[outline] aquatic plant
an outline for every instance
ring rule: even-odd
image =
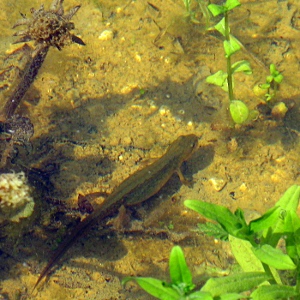
[[[283,119],[288,110],[287,105],[283,102],[277,102],[276,104],[276,96],[280,86],[284,78],[281,72],[277,70],[276,66],[274,64],[270,64],[269,71],[270,69],[270,73],[266,78],[265,83],[256,85],[253,90],[254,90],[254,93],[258,96],[262,96],[266,103],[271,109],[271,114],[276,118]]]
[[[242,210],[238,209],[233,213],[226,207],[203,201],[193,200],[185,200],[184,205],[216,223],[208,223],[199,225],[200,231],[214,237],[230,242],[233,254],[242,270],[225,277],[209,278],[199,291],[194,291],[196,286],[193,282],[191,273],[186,263],[183,252],[179,246],[173,247],[170,255],[169,264],[171,283],[149,277],[127,277],[122,280],[123,285],[132,280],[137,282],[146,292],[159,299],[167,300],[200,299],[211,300],[248,298],[244,292],[251,293],[250,298],[254,300],[292,299],[300,299],[300,217],[296,214],[300,197],[300,186],[294,185],[288,189],[277,203],[262,216],[247,223]],[[282,238],[285,243],[285,250],[281,242]]]
[[[260,286],[251,293],[250,298],[256,300],[289,299],[300,299],[300,219],[297,213],[300,196],[300,186],[294,185],[289,188],[275,205],[260,217],[247,223],[244,217],[244,212],[239,208],[233,213],[226,207],[203,201],[191,200],[185,200],[184,205],[215,222],[198,225],[201,232],[229,242],[234,255],[243,272],[238,274],[241,280],[244,280],[244,275],[250,272],[262,272],[269,278],[265,284]]]
[[[266,103],[267,102],[269,102],[276,97],[276,93],[278,92],[279,88],[279,86],[283,80],[284,77],[283,77],[282,73],[279,72],[274,64],[270,64],[269,71],[270,69],[270,74],[266,77],[266,81],[264,84],[260,84],[256,87],[262,90],[266,90],[266,92],[264,95]]]
[[[184,4],[186,10],[185,17],[186,17],[193,23],[199,24],[200,22],[198,15],[199,11],[201,13],[205,20],[206,26],[208,29],[211,17],[211,16],[207,8],[208,3],[209,5],[209,0],[196,0],[199,9],[192,9],[192,0],[183,0],[183,4]]]
[[[127,277],[122,280],[122,284],[124,285],[129,281],[135,281],[148,293],[158,299],[167,300],[182,300],[197,299],[201,300],[226,299],[240,299],[244,297],[241,293],[249,290],[268,280],[270,277],[266,274],[262,272],[249,272],[242,274],[234,274],[226,277],[214,278],[209,278],[199,291],[194,291],[196,286],[193,282],[191,273],[186,263],[183,251],[179,246],[174,246],[171,251],[169,262],[169,267],[171,282],[169,283],[155,278],[147,277]]]
[[[229,108],[231,116],[234,122],[238,124],[244,123],[249,118],[249,109],[243,101],[239,100],[234,97],[234,87],[233,76],[235,73],[242,72],[245,74],[251,74],[252,70],[250,64],[247,60],[243,60],[232,63],[231,60],[232,55],[238,52],[241,48],[240,42],[232,35],[230,33],[229,16],[229,12],[240,5],[239,0],[228,0],[221,5],[211,4],[207,7],[214,17],[221,15],[223,16],[222,18],[213,28],[219,32],[224,38],[223,43],[224,50],[227,66],[226,72],[220,70],[206,78],[207,82],[218,86],[228,92],[229,102],[230,100]]]

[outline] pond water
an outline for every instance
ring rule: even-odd
[[[300,184],[299,171],[300,146],[299,97],[300,15],[297,0],[284,1],[246,1],[230,15],[232,34],[243,44],[243,49],[233,57],[233,61],[245,59],[250,62],[254,74],[235,76],[235,97],[245,102],[250,109],[260,109],[259,117],[245,125],[233,126],[228,111],[228,97],[224,91],[205,82],[206,76],[226,67],[221,39],[215,32],[206,30],[206,22],[194,2],[192,9],[196,11],[197,23],[188,20],[182,0],[116,1],[87,0],[81,3],[74,0],[65,0],[64,7],[66,12],[80,3],[82,7],[73,18],[75,29],[71,32],[81,38],[87,45],[71,44],[60,51],[52,47],[35,81],[26,94],[17,113],[30,119],[34,126],[31,152],[18,145],[18,155],[8,167],[9,171],[31,170],[34,178],[29,182],[35,187],[36,209],[30,223],[22,226],[17,237],[4,237],[1,242],[0,271],[0,299],[136,299],[153,299],[132,283],[123,288],[120,281],[127,276],[150,276],[168,280],[168,257],[173,244],[180,244],[197,283],[208,265],[225,274],[229,273],[233,262],[228,245],[194,232],[197,223],[205,221],[199,216],[182,206],[185,199],[199,199],[226,206],[233,210],[239,207],[245,210],[250,219],[259,215],[272,206],[290,185]],[[192,186],[181,185],[176,175],[155,197],[131,211],[131,223],[123,229],[94,226],[72,246],[48,280],[40,285],[34,293],[30,294],[40,272],[63,237],[78,221],[80,213],[76,211],[78,196],[98,192],[110,192],[121,182],[152,159],[160,157],[177,137],[192,133],[198,135],[200,148],[184,166],[183,171],[193,182]],[[43,4],[47,11],[52,1],[26,0],[17,2],[1,0],[0,23],[0,59],[3,64],[6,57],[23,44],[12,45],[15,39],[13,26],[20,17],[20,12],[30,18],[30,10]],[[271,62],[285,75],[275,101],[284,101],[289,109],[284,119],[273,118],[263,100],[254,94],[253,87],[265,81]],[[93,201],[100,203],[105,198],[99,197]]]

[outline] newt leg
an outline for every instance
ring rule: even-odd
[[[193,180],[189,180],[185,178],[181,170],[179,169],[177,169],[176,172],[177,173],[180,180],[182,184],[183,184],[187,186],[191,187],[193,183]]]

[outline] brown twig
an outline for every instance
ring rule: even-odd
[[[41,48],[37,51],[33,52],[32,60],[31,58],[23,70],[23,74],[19,83],[14,90],[11,95],[6,102],[3,110],[3,114],[5,121],[11,118],[15,112],[16,109],[19,105],[26,92],[29,88],[37,75],[38,71],[42,65],[45,59],[49,49],[49,45],[45,47]]]

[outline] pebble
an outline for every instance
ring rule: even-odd
[[[170,110],[167,106],[163,105],[162,105],[159,110],[160,115],[165,116],[169,114],[170,112]]]
[[[98,39],[102,41],[111,40],[113,39],[114,35],[113,30],[109,29],[106,30],[105,30],[99,35]]]
[[[227,183],[224,179],[213,177],[209,179],[209,181],[212,186],[215,190],[219,192],[224,188]]]

